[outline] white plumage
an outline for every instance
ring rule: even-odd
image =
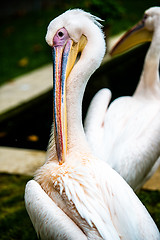
[[[147,32],[153,33],[152,42],[146,56],[142,73],[139,83],[135,92],[132,97],[127,96],[118,98],[112,102],[107,110],[108,102],[105,107],[104,103],[110,101],[110,96],[104,92],[109,90],[102,90],[98,92],[93,103],[91,103],[85,122],[85,129],[88,141],[95,155],[105,161],[121,175],[135,191],[139,190],[148,179],[156,170],[160,164],[160,92],[159,71],[160,49],[160,7],[153,7],[145,12],[145,17],[142,24],[144,24],[143,28]],[[125,43],[125,39],[131,35],[131,30],[129,34],[119,42],[115,48],[116,52],[118,47]],[[141,25],[139,24],[137,28]]]
[[[73,48],[80,40],[82,35],[86,36],[87,41],[80,58],[73,67],[66,81],[67,137],[67,150],[64,162],[59,161],[58,155],[57,140],[53,135],[51,136],[46,163],[37,171],[35,178],[39,185],[33,180],[27,184],[25,196],[26,207],[36,231],[42,239],[54,239],[57,234],[60,236],[66,236],[65,239],[79,239],[77,238],[117,240],[121,239],[132,240],[159,240],[160,236],[159,232],[155,224],[145,208],[132,190],[119,174],[115,171],[106,163],[94,157],[87,142],[82,124],[81,111],[81,105],[83,94],[87,81],[90,76],[101,63],[105,50],[105,43],[103,35],[96,18],[89,14],[77,9],[68,11],[61,15],[50,23],[47,34],[47,42],[52,46],[52,41],[55,37],[61,38],[62,34],[67,32],[69,38],[74,40]],[[54,218],[60,209],[64,212],[61,217],[56,219],[56,223],[52,219],[52,213]],[[72,225],[74,237],[68,229]],[[68,216],[64,217],[64,227],[62,223],[64,213]],[[60,35],[58,30],[62,29]],[[37,199],[42,201],[37,203]],[[64,239],[62,237],[56,239]],[[57,221],[59,223],[57,228]]]

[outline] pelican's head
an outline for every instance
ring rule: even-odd
[[[139,44],[152,41],[152,39],[153,33],[156,28],[157,25],[160,24],[160,7],[152,7],[145,11],[143,19],[136,25],[127,32],[121,38],[115,45],[112,49],[110,53],[112,56],[120,54],[129,49]]]
[[[61,165],[65,160],[67,148],[67,133],[66,100],[66,83],[67,79],[75,64],[77,57],[81,53],[80,60],[87,45],[90,44],[90,53],[88,50],[86,55],[90,56],[96,51],[97,47],[94,43],[93,38],[98,39],[99,34],[101,34],[100,41],[99,43],[102,49],[98,58],[95,58],[95,68],[102,59],[105,52],[105,44],[104,38],[102,32],[100,28],[101,24],[96,20],[101,20],[94,16],[79,9],[75,9],[73,10],[69,10],[64,13],[53,20],[49,24],[46,36],[46,40],[48,44],[52,47],[53,61],[53,80],[54,102],[54,113],[55,133],[56,149],[59,162]],[[98,44],[98,40],[96,43]]]

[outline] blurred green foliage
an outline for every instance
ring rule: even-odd
[[[118,0],[105,0],[107,1],[99,0],[82,0],[80,4],[78,0],[74,1],[71,0],[70,3],[71,8],[78,7],[79,7],[87,11],[88,11],[104,20],[107,20],[108,18],[113,19],[121,18],[123,13],[124,13],[124,8]]]
[[[1,173],[0,176],[0,234],[1,232],[0,239],[3,240],[33,240],[37,239],[37,237],[34,229],[25,208],[24,201],[24,191],[26,183],[30,178],[31,177],[26,176],[5,174]]]
[[[138,195],[138,196],[140,199],[142,201],[149,212],[157,225],[160,231],[160,191],[153,191],[145,190],[141,190],[139,194]]]
[[[1,20],[0,30],[1,40],[0,57],[1,55],[0,80],[0,85],[7,81],[11,81],[14,78],[25,73],[49,63],[52,61],[50,47],[48,47],[45,41],[45,36],[48,23],[57,16],[68,9],[73,8],[81,8],[88,11],[104,20],[103,24],[107,32],[107,36],[115,34],[125,30],[139,20],[143,14],[144,10],[152,6],[153,6],[153,1],[149,0],[138,1],[138,0],[131,1],[125,0],[81,0],[82,1],[74,0],[68,0],[67,2],[60,0],[55,2],[50,6],[44,6],[38,11],[33,11],[29,13],[23,11],[15,14],[15,15]],[[155,0],[154,5],[158,5],[158,0]]]

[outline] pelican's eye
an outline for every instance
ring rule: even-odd
[[[61,30],[60,32],[59,30],[58,35],[60,38],[64,36],[64,34]]]
[[[57,37],[60,39],[64,39],[62,38],[68,37],[68,33],[66,29],[64,28],[62,28],[57,31]]]
[[[148,14],[144,14],[144,19],[148,18]]]
[[[66,29],[64,28],[62,28],[58,30],[53,38],[53,46],[63,46],[68,39],[69,39],[69,35]]]
[[[148,14],[144,14],[142,21],[144,23],[148,17]]]

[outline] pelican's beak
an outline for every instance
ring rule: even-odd
[[[145,42],[149,42],[152,40],[153,32],[146,29],[145,26],[145,17],[146,17],[145,15],[142,21],[141,21],[136,25],[132,28],[120,38],[120,40],[116,43],[112,49],[111,48],[110,55],[113,56],[118,55],[124,52],[137,45]]]
[[[53,94],[54,100],[53,104],[54,124],[55,126],[54,131],[56,144],[56,148],[59,164],[62,164],[65,160],[66,155],[67,151],[67,123],[66,96],[66,82],[69,75],[75,63],[78,53],[82,51],[85,46],[87,41],[85,37],[83,35],[78,43],[75,43],[68,35],[65,39],[65,41],[61,41],[60,44],[56,44],[55,45],[53,40],[53,49],[52,53],[53,57]],[[57,39],[56,42],[57,43]]]

